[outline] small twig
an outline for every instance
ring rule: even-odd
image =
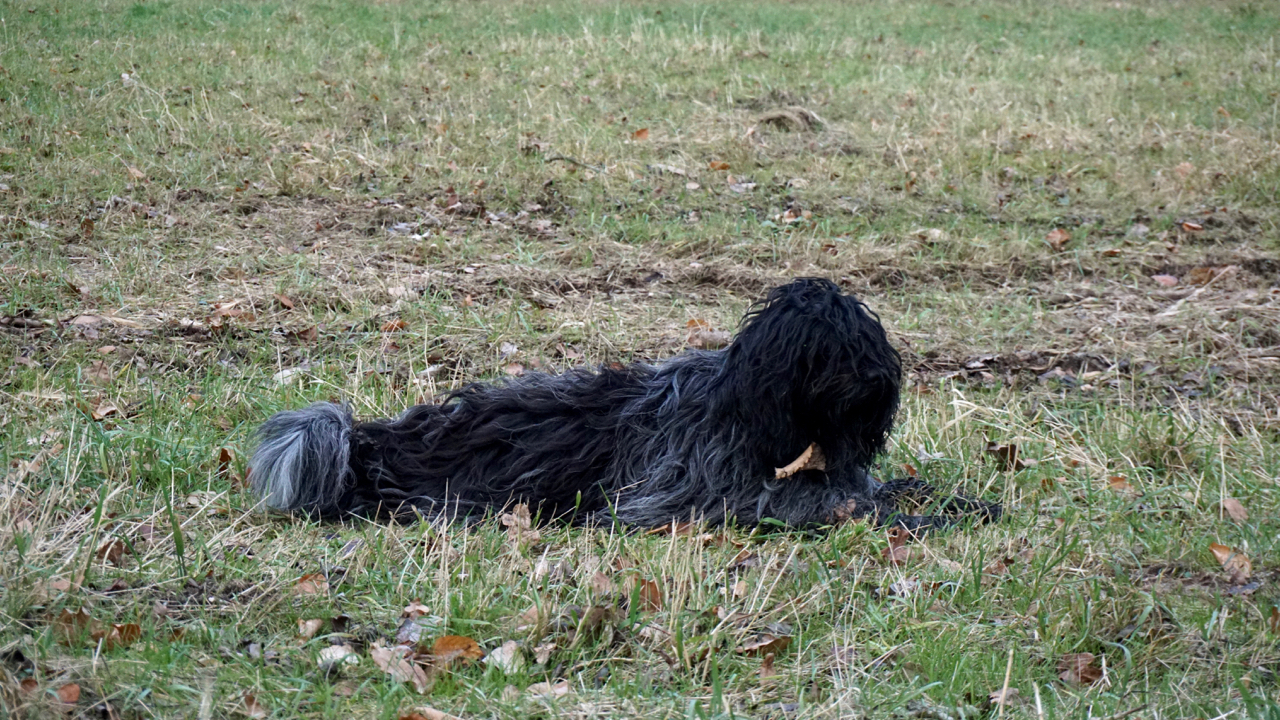
[[[578,166],[598,172],[603,173],[607,172],[606,168],[600,166],[596,166],[584,163],[572,157],[561,155],[554,155],[545,158],[544,162],[549,163],[559,161],[563,161]]]

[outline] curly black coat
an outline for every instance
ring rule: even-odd
[[[887,442],[899,401],[901,362],[874,312],[827,280],[807,277],[776,288],[746,314],[738,335],[724,351],[691,351],[660,364],[573,370],[557,375],[535,373],[497,384],[471,384],[448,395],[441,404],[413,406],[396,419],[354,422],[345,406],[324,403],[274,416],[263,425],[251,472],[253,485],[270,507],[326,515],[398,516],[407,512],[454,517],[479,516],[515,503],[526,503],[543,518],[587,522],[613,517],[629,525],[656,526],[687,519],[754,524],[769,517],[796,527],[867,515],[914,529],[944,524],[963,514],[996,517],[999,506],[952,497],[938,504],[938,515],[902,515],[894,503],[905,490],[927,495],[928,487],[912,482],[879,483],[867,471]],[[825,455],[825,469],[806,469],[779,480],[774,470],[793,461],[813,444]]]

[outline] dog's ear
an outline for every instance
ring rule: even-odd
[[[726,395],[735,399],[742,412],[759,417],[768,413],[816,441],[839,444],[866,462],[883,448],[897,408],[901,376],[901,362],[877,316],[853,296],[842,294],[834,283],[820,278],[804,278],[776,288],[747,313],[739,333],[725,353]]]

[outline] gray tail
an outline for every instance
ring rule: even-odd
[[[280,510],[301,510],[320,513],[335,510],[342,496],[352,483],[352,472],[349,465],[352,416],[347,406],[321,402],[301,410],[277,413],[265,422],[258,432],[259,443],[251,462],[250,479],[253,491],[263,499],[268,507]]]

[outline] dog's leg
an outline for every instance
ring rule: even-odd
[[[902,526],[916,535],[934,529],[941,529],[970,520],[980,524],[997,521],[1002,513],[1002,507],[998,504],[973,499],[958,495],[940,497],[932,486],[916,478],[901,478],[882,483],[878,482],[874,500],[880,510],[879,523]],[[911,505],[910,509],[925,510],[927,514],[911,514],[904,511],[904,505]]]

